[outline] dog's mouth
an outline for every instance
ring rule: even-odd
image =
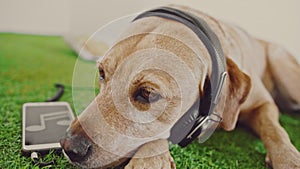
[[[93,154],[89,150],[85,157],[77,157],[81,159],[81,161],[75,160],[74,159],[74,155],[71,159],[70,156],[70,154],[67,154],[63,149],[63,153],[70,163],[79,167],[84,168],[92,168],[109,169],[122,169],[128,164],[131,159],[131,157],[123,157],[118,160],[104,166],[90,166],[89,162],[88,161],[89,157]]]
[[[131,159],[132,158],[123,158],[117,161],[113,162],[112,163],[105,166],[100,166],[102,167],[96,166],[95,167],[93,166],[92,168],[107,169],[124,169],[127,164],[128,164]],[[79,167],[84,168],[90,168],[88,165],[80,163],[81,162],[73,162],[70,160],[69,160],[71,163]]]

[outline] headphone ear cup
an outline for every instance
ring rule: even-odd
[[[185,140],[187,136],[192,130],[199,116],[199,113],[200,99],[197,99],[196,101],[188,111],[175,123],[170,132],[170,137],[167,139],[170,141],[174,144],[176,144],[180,143]]]
[[[205,80],[203,89],[202,90],[202,94],[200,102],[199,111],[199,115],[203,116],[207,116],[209,114],[211,106],[212,98],[212,94],[211,90],[212,91],[210,78],[207,76]]]
[[[177,144],[180,145],[182,147],[184,147],[191,143],[192,141],[196,139],[196,137],[200,135],[202,131],[202,126],[200,126],[195,132],[191,134],[192,131],[190,131],[185,139],[184,139],[179,143]],[[193,126],[192,130],[199,125],[201,124],[198,122]]]

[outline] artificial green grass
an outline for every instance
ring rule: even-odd
[[[77,56],[64,42],[61,37],[53,36],[40,36],[3,33],[0,36],[0,136],[0,168],[39,168],[32,164],[30,158],[21,156],[21,109],[24,102],[41,102],[54,95],[56,91],[54,84],[58,82],[62,83],[66,85],[65,93],[60,101],[68,101],[72,106],[72,94],[71,89],[73,69]],[[175,145],[171,145],[171,153],[175,160],[178,169],[222,168],[227,169],[241,168],[244,169],[265,168],[264,158],[266,153],[262,143],[254,134],[242,127],[238,126],[237,129],[231,132],[217,131],[214,134],[208,141],[203,144],[199,144],[195,142],[185,148],[181,148]],[[300,150],[300,114],[283,114],[280,119],[281,122],[289,134],[294,145]],[[44,157],[44,161],[56,160],[57,164],[54,168],[73,168],[62,155],[51,154]]]

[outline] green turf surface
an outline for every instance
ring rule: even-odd
[[[22,104],[26,102],[41,102],[54,95],[57,92],[53,85],[58,82],[62,83],[66,85],[66,90],[61,100],[67,101],[72,105],[72,99],[71,86],[73,67],[76,60],[76,54],[66,45],[61,37],[49,36],[39,36],[1,33],[0,36],[0,134],[0,168],[39,168],[32,165],[30,158],[23,157],[21,154],[21,112]],[[187,147],[181,148],[175,145],[171,145],[171,152],[175,160],[178,169],[223,168],[238,168],[245,169],[264,168],[265,164],[264,162],[265,152],[262,142],[248,130],[239,126],[237,129],[231,132],[218,131],[206,142],[200,145],[195,142]],[[294,145],[300,150],[300,114],[283,114],[280,119],[281,122],[288,132]],[[56,160],[57,162],[56,168],[73,168],[62,155],[57,155],[53,153],[43,158],[45,161]]]

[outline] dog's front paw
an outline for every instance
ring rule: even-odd
[[[140,148],[134,156],[125,167],[125,169],[172,169],[176,169],[176,167],[173,159],[170,154],[168,147],[168,143],[167,140],[156,140],[158,141],[151,142],[144,145]]]
[[[267,154],[266,160],[266,164],[270,167],[274,168],[275,169],[284,169],[282,168],[291,169],[300,169],[300,154],[294,146],[285,146],[281,148],[279,148]]]

